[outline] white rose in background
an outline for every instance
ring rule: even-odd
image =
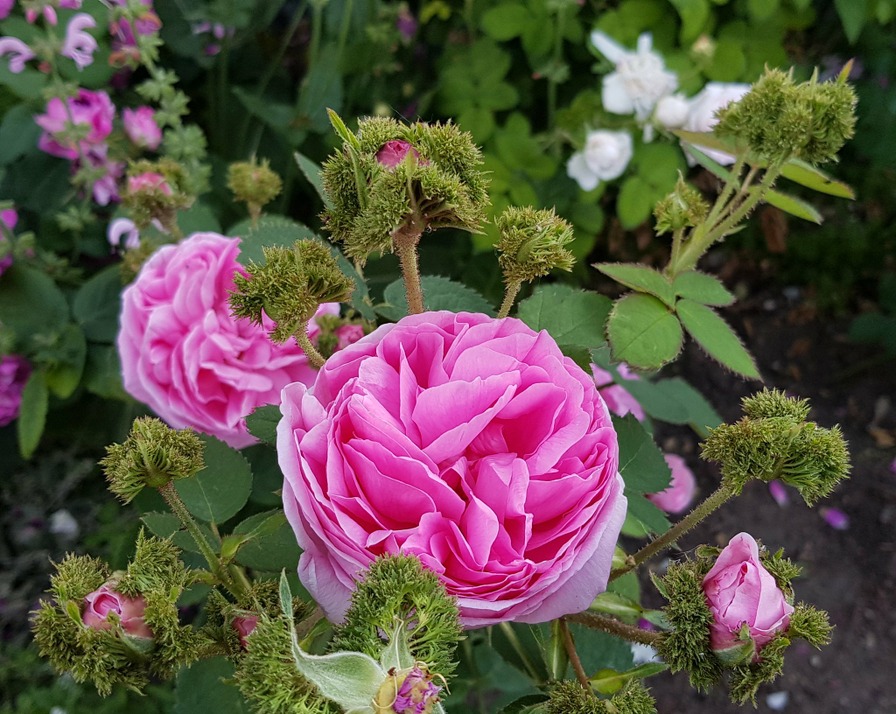
[[[695,132],[710,132],[718,121],[716,113],[729,104],[740,100],[750,89],[750,85],[742,83],[730,83],[710,82],[694,97],[690,101],[689,114],[683,128],[688,131]],[[725,165],[734,164],[734,157],[723,152],[709,149],[700,149],[708,156],[719,163]]]
[[[584,150],[573,154],[567,165],[567,175],[577,181],[582,190],[592,190],[601,182],[615,179],[622,175],[633,155],[633,143],[631,135],[624,131],[597,130],[587,133]]]
[[[688,119],[690,114],[690,101],[680,93],[677,93],[661,98],[657,104],[654,116],[655,121],[662,127],[666,129],[678,129],[684,126]]]
[[[659,100],[675,91],[678,85],[677,75],[673,72],[666,70],[663,58],[652,50],[652,37],[649,32],[639,36],[636,51],[630,51],[601,31],[593,31],[590,37],[592,43],[599,52],[616,66],[614,71],[604,77],[602,88],[602,102],[606,111],[617,114],[634,114],[637,120],[642,123],[649,118]]]

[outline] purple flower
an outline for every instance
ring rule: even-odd
[[[132,220],[125,218],[120,218],[111,222],[108,228],[107,239],[109,243],[113,248],[118,249],[122,242],[122,238],[124,238],[124,248],[130,250],[139,247],[140,243],[140,238],[138,229]]]
[[[428,714],[439,700],[438,695],[442,688],[432,683],[432,677],[417,667],[414,667],[407,673],[399,688],[392,709],[398,714]]]
[[[124,64],[129,60],[137,60],[139,56],[137,37],[155,34],[161,29],[162,23],[158,16],[154,11],[151,0],[141,0],[141,4],[146,8],[132,21],[124,17],[117,17],[109,24],[109,30],[112,37],[112,44],[113,52],[110,58],[110,62],[117,66]],[[114,5],[124,6],[127,2],[124,0],[112,0]]]
[[[26,359],[17,355],[7,355],[0,358],[0,426],[5,426],[17,418],[21,404],[22,392],[31,372],[31,367]]]
[[[0,40],[0,56],[11,55],[9,61],[9,67],[10,71],[17,74],[23,71],[25,67],[25,63],[34,58],[35,54],[28,45],[19,39],[14,37],[2,37]]]
[[[70,21],[66,30],[66,37],[61,50],[61,54],[72,59],[81,71],[93,62],[93,54],[97,48],[98,44],[95,38],[85,30],[96,26],[96,21],[91,15],[84,13],[78,13]]]
[[[58,97],[50,99],[44,114],[35,116],[35,121],[44,131],[38,142],[39,148],[52,155],[73,160],[79,158],[80,151],[86,152],[104,143],[112,130],[115,108],[107,93],[100,91],[93,91],[81,88],[74,98],[69,97],[64,100]],[[88,133],[77,142],[67,135],[72,127],[88,126]]]
[[[832,528],[836,530],[847,530],[849,527],[849,516],[843,511],[836,508],[821,508],[819,512],[827,524]]]
[[[396,27],[405,42],[409,42],[413,38],[417,31],[418,27],[417,21],[413,15],[406,6],[402,6],[399,10],[396,22]]]
[[[2,224],[1,228],[5,231],[11,232],[16,226],[18,219],[18,215],[16,209],[5,209],[0,211],[0,224]]]
[[[15,3],[15,0],[0,0],[0,20],[5,19],[10,13]]]
[[[769,482],[768,487],[770,494],[775,501],[780,507],[786,507],[789,503],[789,495],[784,484],[777,480]]]

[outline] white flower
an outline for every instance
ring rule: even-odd
[[[602,89],[602,102],[607,111],[618,114],[635,114],[636,119],[643,122],[649,117],[657,103],[661,98],[675,91],[678,85],[677,74],[666,70],[662,56],[652,51],[652,37],[650,33],[640,34],[636,51],[630,51],[601,31],[593,31],[590,37],[595,48],[615,65],[615,71],[604,77]]]
[[[710,132],[718,121],[717,112],[731,103],[740,100],[750,89],[750,84],[710,82],[694,97],[690,101],[690,106],[687,120],[684,125],[685,130],[693,132]],[[726,153],[715,150],[700,148],[706,155],[723,165],[729,165],[734,163],[734,157]]]
[[[681,93],[676,93],[662,98],[657,104],[654,116],[657,123],[661,126],[667,129],[676,129],[680,128],[685,124],[689,117],[690,111],[690,103]]]
[[[608,181],[619,177],[625,170],[633,155],[633,143],[631,135],[624,131],[599,130],[588,133],[584,149],[571,157],[567,165],[567,176],[576,180],[582,189],[587,191],[596,188],[600,181]]]

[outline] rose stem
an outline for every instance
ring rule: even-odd
[[[509,281],[506,287],[505,296],[497,316],[500,319],[508,316],[521,287],[521,281]]]
[[[651,632],[622,622],[614,618],[604,616],[588,611],[566,616],[567,620],[579,623],[590,628],[600,630],[619,637],[628,641],[649,645],[653,645],[663,636],[659,633]]]
[[[558,619],[560,630],[562,634],[564,646],[577,678],[582,687],[588,691],[593,693],[590,685],[590,681],[584,669],[576,649],[574,641],[565,618]]]
[[[686,516],[664,533],[653,540],[627,559],[626,565],[612,571],[609,579],[612,581],[632,570],[645,561],[676,541],[683,535],[696,526],[728,500],[736,494],[724,483],[719,488],[696,507]]]
[[[295,337],[298,344],[306,355],[311,365],[319,370],[325,363],[324,357],[319,353],[311,342],[307,332],[308,326],[307,321],[301,328],[295,332]]]

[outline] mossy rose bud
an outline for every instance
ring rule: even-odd
[[[713,620],[710,630],[711,648],[724,663],[731,665],[758,660],[761,649],[779,633],[787,630],[794,607],[787,600],[774,577],[760,561],[758,544],[748,533],[740,533],[732,539],[719,555],[715,563],[703,580],[703,589]]]
[[[436,704],[440,701],[439,694],[442,688],[433,683],[433,675],[418,664],[409,670],[401,672],[391,672],[376,695],[374,709],[377,714],[429,714],[434,711]]]
[[[88,627],[99,630],[110,629],[118,622],[125,633],[137,637],[150,638],[154,635],[144,621],[143,617],[146,604],[143,597],[128,597],[115,590],[115,581],[110,581],[87,595],[84,599],[82,618],[83,623]]]

